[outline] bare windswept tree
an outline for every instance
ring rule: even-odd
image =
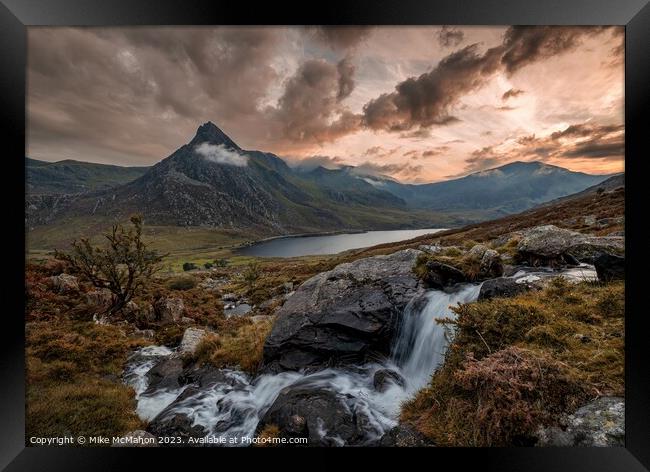
[[[55,257],[67,262],[73,270],[97,288],[107,289],[113,294],[113,302],[105,313],[112,315],[123,309],[151,276],[161,269],[161,262],[164,256],[159,254],[154,250],[150,250],[142,240],[142,216],[132,216],[130,220],[133,226],[127,229],[121,224],[114,224],[111,232],[105,235],[108,241],[106,247],[92,246],[87,238],[76,240],[72,243],[72,250],[68,253],[62,253],[57,251]]]

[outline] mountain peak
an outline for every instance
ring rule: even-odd
[[[209,121],[199,126],[194,137],[190,143],[190,145],[197,145],[205,142],[216,145],[220,144],[233,149],[240,150],[239,146],[217,126],[213,122]]]

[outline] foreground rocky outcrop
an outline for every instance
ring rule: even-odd
[[[517,246],[519,258],[531,266],[576,264],[580,262],[593,263],[597,257],[603,254],[621,254],[624,250],[624,238],[619,236],[591,236],[550,225],[536,226],[524,232]]]
[[[602,254],[595,259],[594,264],[599,280],[606,282],[614,280],[625,280],[625,258],[621,256],[609,254]]]
[[[382,447],[431,447],[436,446],[431,441],[413,427],[406,425],[398,425],[383,435],[378,445]]]
[[[330,271],[319,274],[304,282],[277,312],[277,319],[264,347],[263,371],[268,372],[306,369],[317,369],[332,365],[353,364],[364,362],[373,357],[387,355],[403,308],[422,288],[412,269],[421,251],[409,249],[388,255],[376,256],[339,265]]]
[[[266,426],[273,425],[277,427],[281,437],[308,438],[308,446],[331,446],[358,445],[368,441],[366,430],[369,419],[360,411],[355,412],[347,405],[345,396],[327,389],[312,387],[314,386],[296,384],[281,391],[278,397],[261,419],[257,428],[258,435]]]
[[[513,297],[537,287],[532,284],[524,282],[517,282],[516,279],[508,277],[497,277],[499,278],[490,279],[484,282],[481,287],[478,298],[478,300],[483,300],[495,298],[504,298]]]
[[[573,447],[577,446],[588,447],[624,447],[625,425],[625,406],[624,399],[619,397],[602,397],[580,408],[573,414],[568,416],[560,427],[539,428],[537,446],[552,446]]]

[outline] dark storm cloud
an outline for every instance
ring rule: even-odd
[[[350,57],[346,57],[337,64],[337,71],[339,76],[338,81],[338,87],[337,99],[341,100],[349,96],[352,92],[355,86],[354,78],[355,68]]]
[[[523,136],[515,140],[515,146],[499,149],[504,143],[493,146],[489,146],[473,151],[465,161],[466,166],[463,174],[482,170],[517,160],[538,160],[545,161],[554,160],[558,161],[564,158],[573,159],[596,159],[614,161],[624,159],[624,125],[603,125],[588,123],[581,123],[571,125],[564,129],[556,131],[545,137],[538,137],[534,135]]]
[[[368,26],[317,26],[307,28],[307,32],[315,39],[335,50],[340,49],[347,49],[354,48],[370,34],[372,27]]]
[[[353,77],[354,68],[346,58],[335,65],[324,60],[306,60],[285,84],[283,93],[276,106],[267,108],[267,117],[270,123],[277,127],[282,138],[295,143],[301,142],[310,144],[327,142],[357,130],[360,125],[360,118],[347,110],[340,102],[344,98],[351,93],[354,85]]]
[[[149,162],[151,157],[159,157],[191,137],[197,122],[216,117],[221,122],[234,122],[253,113],[270,85],[278,77],[269,63],[275,53],[278,32],[270,29],[240,28],[29,28],[28,33],[29,46],[28,63],[28,140],[43,152],[49,141],[56,139],[58,147],[79,150],[81,143],[91,143],[95,146],[112,150],[132,163]],[[170,119],[175,124],[170,132]]]
[[[526,92],[523,91],[518,89],[511,88],[502,95],[502,100],[507,100],[510,98],[516,97]]]
[[[394,92],[383,94],[367,103],[363,108],[364,124],[371,129],[389,131],[404,131],[413,128],[428,128],[435,125],[453,124],[454,120],[451,110],[463,96],[481,88],[498,72],[512,74],[526,65],[570,51],[578,46],[582,37],[601,33],[607,27],[534,27],[510,27],[506,31],[501,45],[489,49],[483,54],[479,53],[478,44],[472,44],[443,58],[432,70],[417,77],[410,78],[396,85]]]
[[[437,35],[439,44],[444,47],[454,47],[459,45],[462,41],[464,37],[464,34],[461,30],[444,25]]]
[[[482,55],[478,53],[478,45],[474,44],[466,47],[445,57],[434,69],[415,78],[410,78],[398,84],[395,92],[383,94],[364,105],[364,122],[370,129],[394,131],[405,131],[417,126],[426,128],[435,125],[450,124],[456,119],[448,113],[450,108],[464,95],[482,86],[485,82],[499,68],[499,52],[493,48]]]
[[[529,64],[567,52],[579,46],[582,37],[598,34],[609,27],[577,26],[512,26],[506,31],[503,43],[504,52],[501,61],[506,71],[510,74]]]

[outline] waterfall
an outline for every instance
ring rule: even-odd
[[[148,349],[147,355],[134,356],[137,360],[129,368],[127,382],[136,388],[140,416],[149,420],[158,415],[185,414],[208,431],[209,436],[227,437],[253,437],[259,419],[273,403],[283,388],[297,383],[328,389],[344,396],[350,409],[367,418],[367,440],[377,439],[396,424],[401,404],[429,382],[430,377],[443,359],[448,342],[444,327],[435,320],[454,316],[449,306],[476,300],[481,285],[464,284],[449,292],[433,290],[411,301],[405,308],[397,335],[393,343],[391,357],[382,363],[370,363],[353,369],[331,368],[309,374],[294,372],[286,372],[275,375],[263,375],[252,380],[242,372],[226,370],[231,382],[213,385],[190,395],[183,395],[183,400],[174,402],[177,391],[160,391],[146,395],[146,372],[151,365],[151,354],[164,355],[166,351]],[[393,383],[382,391],[377,391],[373,384],[374,374],[381,369],[392,369],[404,379],[404,386]]]
[[[398,334],[393,347],[392,357],[401,374],[406,380],[411,390],[417,390],[426,385],[430,377],[443,360],[449,340],[447,330],[437,320],[456,317],[449,307],[455,306],[459,303],[468,303],[477,299],[480,289],[480,285],[462,285],[455,291],[450,293],[436,290],[427,292],[422,298],[414,298],[406,307]]]

